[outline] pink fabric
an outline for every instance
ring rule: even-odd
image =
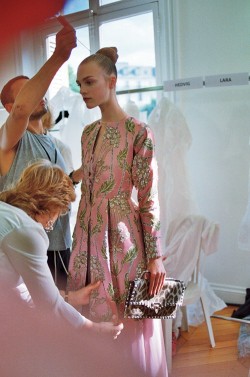
[[[123,359],[129,363],[132,362],[136,364],[140,370],[145,371],[146,376],[151,377],[168,377],[165,351],[163,345],[164,342],[162,332],[162,324],[160,319],[149,319],[136,321],[128,319],[124,323],[124,329],[117,340],[117,346],[123,351]]]
[[[73,238],[73,246],[69,268],[70,275],[69,282],[70,289],[77,289],[91,282],[101,279],[102,283],[98,291],[93,293],[90,299],[90,313],[85,314],[95,321],[106,321],[111,319],[113,313],[118,313],[123,320],[124,304],[129,280],[132,280],[146,269],[148,259],[160,256],[159,209],[157,187],[157,165],[154,153],[154,141],[151,129],[130,116],[120,122],[102,123],[98,120],[85,128],[82,135],[82,163],[84,177],[81,188],[82,194],[79,206]],[[133,357],[140,365],[144,365],[145,372],[150,370],[149,376],[162,377],[167,375],[164,349],[161,328],[154,325],[153,319],[147,323],[129,320],[126,325],[126,341],[124,345],[124,352],[132,351]],[[136,187],[138,194],[138,205],[131,199],[132,189]],[[103,136],[98,141],[98,155],[94,153],[99,133]],[[139,327],[143,324],[143,330]]]

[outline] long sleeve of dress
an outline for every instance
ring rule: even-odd
[[[160,236],[160,213],[158,197],[158,170],[154,147],[154,137],[152,132],[149,127],[146,126],[139,132],[134,142],[135,156],[133,161],[132,172],[133,181],[135,186],[138,191],[138,200],[140,216],[143,229],[145,251],[147,259],[161,257]]]
[[[4,238],[1,246],[9,261],[13,269],[12,275],[20,276],[25,284],[31,296],[32,300],[37,308],[42,310],[49,311],[57,317],[65,320],[71,325],[76,328],[82,327],[84,324],[84,317],[70,305],[65,302],[59,292],[55,285],[47,263],[47,255],[46,253],[47,247],[43,229],[24,226],[17,229],[14,229],[8,234]]]

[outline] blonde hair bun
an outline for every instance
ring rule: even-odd
[[[117,52],[117,48],[115,47],[106,47],[99,49],[96,53],[96,54],[100,54],[105,56],[109,58],[114,64],[117,62],[119,56]]]

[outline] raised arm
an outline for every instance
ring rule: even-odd
[[[27,82],[16,97],[14,104],[8,117],[5,124],[0,128],[0,148],[5,151],[8,151],[14,148],[19,141],[28,126],[30,116],[44,96],[52,80],[59,69],[69,58],[72,50],[76,45],[76,37],[74,28],[65,20],[64,23],[64,27],[56,34],[56,47],[54,52],[34,77]]]

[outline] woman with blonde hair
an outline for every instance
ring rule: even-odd
[[[61,168],[46,160],[39,160],[25,169],[20,178],[14,186],[0,194],[0,282],[2,295],[14,294],[16,298],[37,309],[50,314],[54,318],[63,319],[70,325],[80,331],[87,329],[95,330],[99,332],[109,333],[116,337],[122,329],[122,324],[115,326],[112,322],[106,323],[95,323],[82,316],[78,311],[66,302],[70,296],[72,303],[78,304],[79,296],[77,292],[64,292],[65,301],[56,287],[47,263],[47,250],[49,241],[46,232],[51,231],[57,218],[68,212],[70,203],[75,200],[75,192],[71,179],[65,174]]]

